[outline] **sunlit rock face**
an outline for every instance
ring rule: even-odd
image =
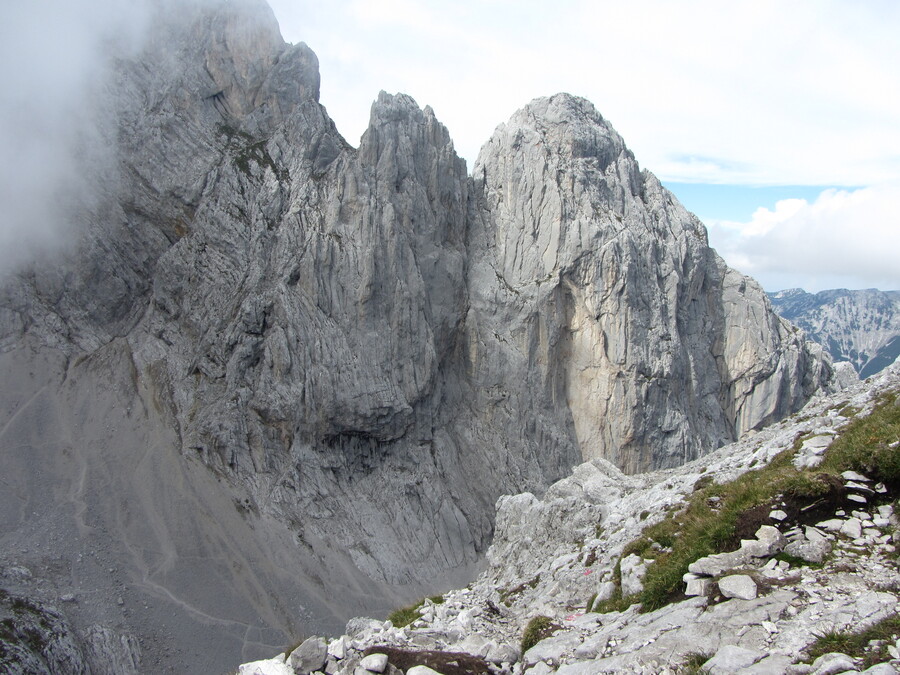
[[[827,362],[771,310],[758,284],[728,269],[708,246],[704,228],[648,172],[641,172],[621,138],[587,101],[564,95],[536,100],[513,116],[485,145],[471,177],[434,112],[402,94],[378,96],[358,149],[346,143],[318,101],[319,72],[312,50],[283,43],[270,10],[260,1],[203,4],[176,18],[159,17],[138,57],[122,60],[109,87],[107,141],[116,154],[115,168],[96,180],[98,199],[75,215],[80,238],[60,260],[39,264],[7,281],[0,292],[4,372],[11,373],[2,397],[3,470],[22,490],[4,499],[4,547],[13,564],[55,549],[70,577],[95,590],[96,605],[76,622],[120,626],[125,634],[162,636],[142,651],[148,663],[184,667],[184,653],[203,654],[198,670],[222,670],[241,659],[217,647],[264,654],[308,625],[339,627],[350,615],[383,612],[405,599],[470,578],[492,535],[495,500],[502,494],[542,490],[585,459],[603,457],[629,472],[682,463],[798,408],[831,374]],[[55,532],[77,532],[78,541],[64,547]],[[105,560],[88,566],[85,550]],[[54,527],[34,528],[38,516]]]
[[[587,101],[563,94],[533,101],[500,127],[482,150],[474,170],[481,219],[474,231],[480,245],[471,248],[470,266],[481,274],[470,287],[474,307],[484,319],[483,340],[520,366],[510,378],[508,368],[496,373],[503,383],[483,382],[481,387],[504,386],[514,388],[531,372],[542,372],[542,386],[557,408],[569,412],[576,441],[584,459],[605,457],[629,472],[679,464],[794,410],[828,376],[818,351],[807,346],[802,336],[773,314],[765,295],[756,282],[728,268],[707,243],[705,228],[649,172],[641,171],[619,135]]]

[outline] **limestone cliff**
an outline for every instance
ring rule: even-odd
[[[604,457],[629,472],[680,464],[800,407],[831,375],[826,359],[774,313],[758,284],[728,268],[708,246],[703,225],[637,164],[619,136],[588,102],[566,95],[535,100],[496,131],[469,177],[443,125],[406,95],[379,95],[358,149],[344,141],[318,100],[317,57],[304,45],[284,45],[270,10],[260,0],[243,0],[195,9],[175,22],[162,15],[140,56],[120,63],[106,103],[114,113],[105,133],[117,159],[113,176],[98,177],[98,206],[75,215],[82,236],[61,261],[35,266],[6,281],[0,293],[3,363],[11,377],[3,394],[3,469],[27,496],[3,498],[9,563],[62,546],[51,532],[77,532],[70,548],[55,552],[77,571],[71,577],[104,586],[100,597],[154,616],[117,618],[134,634],[154,631],[188,651],[185,631],[170,628],[167,613],[207,636],[232,635],[245,658],[310,620],[335,626],[351,613],[383,611],[400,598],[468,578],[491,537],[495,500],[500,494],[542,489],[585,459]],[[175,656],[144,644],[143,653],[164,663]],[[81,568],[85,550],[110,560]],[[35,534],[33,512],[54,525]],[[57,495],[37,504],[34,494]]]

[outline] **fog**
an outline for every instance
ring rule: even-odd
[[[31,0],[27,2],[4,2],[0,8],[0,140],[0,271],[16,270],[38,253],[53,250],[78,235],[74,214],[94,205],[100,177],[109,169],[112,159],[108,144],[102,139],[103,121],[109,114],[109,107],[101,105],[115,55],[126,55],[139,47],[149,15],[147,2],[122,2],[115,0]]]

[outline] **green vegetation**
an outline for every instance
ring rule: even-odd
[[[703,666],[714,654],[699,652],[691,652],[685,655],[685,660],[678,670],[678,675],[701,675],[704,671]]]
[[[878,663],[887,661],[891,658],[887,650],[887,643],[893,644],[900,635],[900,615],[893,615],[879,622],[868,628],[858,631],[841,631],[831,630],[819,635],[817,639],[807,650],[810,662],[823,655],[832,652],[840,652],[855,658],[862,658],[866,668]]]
[[[708,555],[736,549],[742,538],[752,538],[760,525],[769,524],[768,513],[771,507],[784,501],[796,505],[807,505],[819,500],[826,503],[839,497],[843,484],[839,473],[851,469],[892,486],[900,485],[900,409],[895,392],[882,396],[870,415],[852,420],[825,453],[824,463],[815,469],[798,470],[792,463],[794,455],[808,435],[798,436],[793,448],[780,453],[765,467],[749,472],[726,484],[715,484],[705,476],[699,480],[692,495],[685,506],[662,521],[646,528],[640,537],[624,547],[622,558],[632,554],[651,560],[641,594],[628,598],[621,597],[621,592],[606,601],[598,603],[595,612],[621,611],[634,602],[640,602],[642,612],[652,611],[682,597],[682,577],[688,570],[688,564]]]
[[[531,619],[524,630],[521,643],[521,650],[523,654],[539,642],[544,639],[550,636],[559,628],[548,616],[538,616]]]
[[[399,628],[411,624],[422,616],[421,608],[425,605],[426,599],[424,598],[414,604],[406,607],[397,609],[387,617],[395,627]],[[438,595],[427,598],[434,604],[442,604],[444,601],[444,596]]]

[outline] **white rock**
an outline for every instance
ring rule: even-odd
[[[776,527],[768,525],[763,525],[757,530],[756,535],[757,539],[767,547],[767,555],[771,555],[781,550],[784,545],[784,537],[780,531]]]
[[[620,564],[621,576],[621,585],[622,595],[625,597],[639,593],[643,590],[642,580],[647,571],[647,564],[638,556],[634,554],[630,554],[621,560]]]
[[[423,665],[419,665],[411,668],[406,671],[406,675],[441,675],[438,672],[428,667]]]
[[[362,659],[359,664],[362,668],[370,672],[377,673],[383,673],[388,663],[388,657],[386,654],[376,653],[372,653]]]
[[[826,530],[835,532],[839,532],[843,526],[845,521],[841,519],[836,518],[823,521],[816,524],[816,527]]]
[[[283,662],[276,659],[267,659],[244,664],[238,667],[238,675],[295,675],[295,670]]]
[[[341,660],[345,658],[347,650],[350,644],[350,639],[348,636],[344,635],[332,641],[328,644],[327,653],[330,656],[336,659]]]
[[[289,656],[288,663],[297,673],[304,674],[320,670],[325,664],[327,657],[327,643],[322,637],[312,636],[299,645]]]
[[[846,497],[848,500],[863,504],[867,503],[867,498],[862,495],[852,494],[848,494]]]
[[[862,526],[861,521],[857,518],[851,517],[842,523],[839,532],[851,539],[856,539],[860,537],[862,533]]]
[[[841,475],[846,481],[861,482],[871,482],[871,479],[861,474],[851,470],[843,471]]]
[[[720,648],[712,658],[703,665],[702,670],[710,675],[732,675],[748,668],[766,656],[764,652],[731,645],[727,645]]]
[[[788,517],[787,513],[779,509],[777,509],[770,512],[769,517],[774,520],[780,521],[784,521]]]
[[[746,600],[751,600],[757,597],[757,585],[750,576],[738,574],[726,576],[719,580],[718,584],[720,592],[727,598],[734,598]]]
[[[841,653],[829,653],[823,655],[815,660],[812,665],[813,669],[813,675],[834,675],[848,671],[857,671],[856,662],[850,657]]]
[[[684,575],[686,584],[685,595],[690,596],[706,596],[712,584],[712,579],[709,577],[704,577],[687,573],[689,574]],[[693,578],[688,579],[688,575]]]

